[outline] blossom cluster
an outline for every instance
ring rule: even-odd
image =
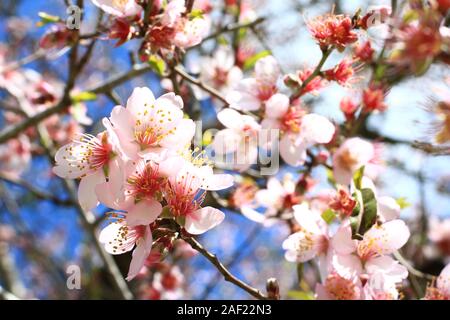
[[[84,210],[91,210],[100,203],[113,210],[110,216],[112,222],[101,231],[99,239],[109,253],[120,254],[133,250],[133,257],[127,279],[131,280],[138,274],[150,252],[153,244],[152,232],[153,224],[158,217],[174,219],[190,234],[201,234],[221,223],[224,218],[223,212],[212,207],[201,207],[207,190],[220,190],[230,187],[233,183],[233,176],[226,174],[215,174],[208,160],[203,157],[203,153],[196,154],[196,150],[191,150],[191,142],[195,129],[194,121],[184,118],[182,98],[172,93],[165,94],[156,99],[149,88],[135,88],[125,107],[117,106],[112,110],[110,117],[102,119],[106,130],[95,135],[86,134],[59,149],[55,156],[56,164],[53,172],[63,178],[70,179],[81,178],[78,193],[80,204]]]
[[[388,95],[393,87],[411,76],[422,76],[434,62],[449,64],[450,32],[444,20],[449,9],[448,1],[431,1],[426,5],[413,1],[402,9],[378,6],[351,15],[327,13],[306,21],[305,25],[320,54],[315,65],[296,66],[288,71],[260,39],[262,50],[248,38],[263,32],[257,28],[256,12],[249,1],[225,1],[220,11],[231,16],[237,27],[215,22],[211,1],[157,0],[91,0],[101,14],[96,31],[91,34],[67,28],[59,17],[45,16],[44,22],[51,25],[39,40],[39,47],[47,56],[60,57],[70,50],[78,50],[69,59],[71,87],[54,77],[12,64],[7,46],[0,46],[0,88],[13,97],[1,117],[8,129],[23,125],[24,121],[37,115],[44,119],[35,127],[31,125],[0,146],[0,174],[17,178],[23,173],[35,154],[54,155],[53,174],[63,179],[77,180],[78,211],[97,213],[107,208],[100,218],[98,240],[111,255],[132,254],[126,281],[136,279],[137,297],[144,299],[179,299],[185,292],[186,279],[179,261],[200,252],[223,272],[224,266],[193,239],[218,226],[225,220],[224,208],[236,212],[267,229],[282,225],[287,232],[276,245],[288,262],[318,271],[308,293],[318,299],[341,300],[397,300],[403,298],[411,273],[415,271],[402,255],[407,251],[413,225],[401,215],[406,201],[386,195],[378,179],[385,166],[383,137],[369,127],[367,120],[373,114],[385,113],[392,108]],[[116,48],[138,38],[138,44],[131,53],[132,67],[130,72],[91,92],[79,92],[76,79],[99,39],[114,41]],[[166,92],[157,98],[149,87],[135,87],[123,107],[112,88],[124,79],[151,69]],[[430,220],[426,235],[436,256],[450,256],[450,220],[442,221]],[[450,141],[450,100],[445,95],[430,108],[438,119],[433,142],[446,147]],[[327,116],[313,107],[314,99],[333,86],[344,92],[343,98],[336,103],[341,120]],[[426,286],[424,299],[450,300],[450,264]],[[103,94],[116,103],[106,117],[101,116],[98,126],[87,129],[93,122],[88,116],[85,101],[98,98],[93,92]],[[203,133],[196,124],[204,102],[213,104],[214,123]],[[268,281],[268,295],[262,298],[280,297],[276,281]],[[386,35],[382,48],[371,38],[370,31],[375,29]],[[262,155],[268,155],[279,171],[267,173]],[[215,45],[209,47],[203,43],[216,39]]]

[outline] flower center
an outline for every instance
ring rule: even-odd
[[[138,165],[135,172],[127,179],[127,194],[134,197],[137,201],[141,200],[145,198],[152,198],[160,194],[164,184],[165,180],[159,174],[158,166],[149,162],[147,163],[142,163],[142,165]]]
[[[94,136],[87,134],[82,135],[79,141],[75,141],[79,143],[76,147],[73,146],[67,147],[67,150],[71,156],[75,159],[72,164],[76,166],[81,170],[87,165],[89,169],[94,170],[100,169],[106,165],[113,156],[112,150],[112,146],[108,142],[106,133],[103,133],[101,139],[101,140]]]
[[[127,4],[129,0],[113,0],[113,5],[117,7],[123,7]]]
[[[225,85],[227,81],[228,73],[229,72],[219,67],[217,67],[215,68],[214,77],[214,82],[215,86],[219,88]]]
[[[299,133],[300,131],[301,119],[304,115],[304,111],[299,108],[295,107],[290,107],[286,113],[283,116],[281,120],[281,129],[285,132]]]
[[[346,279],[342,277],[337,274],[332,274],[327,277],[325,284],[325,287],[327,291],[334,299],[339,300],[353,300],[357,298],[357,292],[355,284],[350,280]]]
[[[199,209],[204,200],[205,196],[205,192],[202,191],[198,192],[198,188],[195,176],[188,174],[183,174],[175,179],[169,180],[169,184],[166,192],[165,197],[171,212],[175,216],[188,216],[192,214]]]
[[[276,86],[275,86],[271,84],[259,84],[258,89],[258,99],[262,101],[267,101],[273,95],[277,92]]]
[[[344,149],[339,155],[337,159],[339,163],[340,166],[349,171],[351,171],[354,166],[358,164],[358,160],[352,153],[349,149]]]

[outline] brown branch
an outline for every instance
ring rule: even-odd
[[[37,188],[32,184],[22,178],[10,177],[0,172],[0,179],[18,186],[25,189],[34,196],[39,199],[52,201],[56,204],[66,206],[70,206],[74,204],[71,200],[67,200],[61,199],[54,195],[50,193],[45,192]]]
[[[18,136],[23,131],[32,126],[36,125],[40,122],[53,115],[65,111],[71,104],[70,98],[63,98],[60,102],[53,107],[51,107],[35,115],[28,118],[14,126],[8,127],[0,132],[0,143],[3,143],[10,139]],[[121,75],[114,77],[100,85],[87,90],[87,91],[98,94],[105,94],[109,92],[117,86],[133,78],[148,72],[152,70],[150,66],[146,65],[138,65],[129,71]]]
[[[189,50],[198,46],[209,40],[214,39],[225,33],[233,32],[238,30],[241,29],[254,27],[264,22],[265,21],[265,17],[260,17],[250,22],[242,23],[236,23],[230,24],[207,36],[203,39],[201,43],[195,46],[190,47]]]
[[[12,71],[17,69],[27,64],[44,57],[46,53],[45,50],[40,49],[35,52],[19,60],[12,62],[4,67],[5,68],[0,68],[0,73],[4,73]]]
[[[240,280],[230,273],[230,272],[218,259],[215,255],[211,253],[206,249],[195,239],[191,237],[186,236],[182,236],[182,239],[191,245],[192,248],[200,253],[211,262],[224,277],[225,281],[232,283],[247,292],[252,296],[260,300],[265,300],[270,299],[258,290],[259,289],[254,288]]]
[[[413,143],[413,147],[421,150],[431,155],[438,156],[445,156],[450,155],[450,147],[448,146],[437,146],[429,143],[416,141]]]
[[[174,71],[184,79],[193,84],[212,95],[213,96],[224,103],[227,107],[229,104],[225,98],[221,95],[221,93],[214,88],[209,86],[205,84],[200,80],[193,77],[186,72],[181,66],[174,67]]]
[[[6,290],[0,285],[0,300],[19,300],[21,299],[10,292]]]
[[[248,249],[263,229],[262,225],[258,224],[246,237],[239,246],[235,250],[233,255],[229,262],[225,266],[228,270],[241,260],[244,256],[245,248],[248,252]],[[209,295],[214,289],[220,279],[220,274],[217,274],[210,282],[203,291],[200,297],[200,300],[206,300]]]
[[[118,292],[123,299],[128,300],[133,299],[133,295],[129,288],[112,256],[107,253],[102,245],[96,235],[96,219],[94,214],[90,211],[85,211],[81,206],[77,200],[76,186],[74,181],[62,179],[63,185],[80,217],[84,229],[91,238],[95,248],[101,259],[104,264],[105,268],[109,274],[112,281]],[[54,154],[53,142],[50,138],[44,126],[38,126],[38,132],[41,144],[45,150],[51,164],[53,164]]]

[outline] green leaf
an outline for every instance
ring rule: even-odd
[[[361,190],[363,205],[364,209],[362,213],[363,214],[360,225],[358,233],[362,235],[372,227],[376,223],[377,217],[377,204],[375,196],[373,189],[365,188]]]
[[[359,239],[376,223],[377,219],[377,204],[376,200],[375,195],[372,189],[364,188],[353,193],[353,197],[357,200],[357,204],[354,209],[351,217],[350,218],[350,222],[352,230],[352,239]]]
[[[170,208],[167,206],[165,206],[162,211],[161,215],[159,216],[162,218],[171,218],[172,216],[171,211],[170,213]]]
[[[401,209],[403,209],[411,206],[411,202],[410,204],[406,199],[407,198],[402,197],[397,199],[396,200],[397,204],[399,205]]]
[[[352,198],[357,200],[356,203],[356,204],[352,212],[352,215],[350,216],[358,216],[360,212],[361,208],[360,203],[358,200],[358,194],[359,193],[356,192],[352,193]]]
[[[74,95],[73,94],[71,98],[74,103],[80,103],[80,102],[96,100],[97,96],[96,94],[92,92],[85,91],[83,92],[78,93]]]
[[[229,43],[227,39],[223,36],[219,36],[217,39],[218,44],[223,45],[228,45]]]
[[[289,292],[288,290],[287,296],[290,298],[298,300],[314,300],[314,294],[311,292],[307,292],[294,290],[290,290]]]
[[[328,209],[324,211],[321,216],[324,221],[328,224],[331,224],[336,217],[337,216],[335,212],[331,209]]]
[[[151,55],[149,58],[148,62],[151,67],[157,74],[161,76],[164,74],[166,67],[165,63],[163,59],[156,55]]]
[[[252,69],[258,60],[271,54],[272,53],[268,50],[264,50],[264,51],[259,52],[252,56],[246,59],[244,62],[243,68],[245,71],[248,70]]]
[[[327,168],[326,171],[327,179],[329,183],[333,186],[336,186],[336,182],[334,176],[333,170]]]
[[[380,80],[383,78],[387,69],[387,66],[382,64],[379,64],[376,69],[375,72],[375,79]]]
[[[297,275],[298,281],[300,284],[303,278],[304,268],[304,267],[303,263],[298,263],[297,266]]]
[[[212,143],[213,139],[213,135],[211,130],[206,130],[203,135],[202,140],[202,144],[203,146],[207,146]]]
[[[185,224],[186,217],[184,216],[178,216],[177,218],[176,216],[176,221],[180,226],[184,226]]]
[[[352,239],[358,239],[360,238],[358,234],[358,230],[359,226],[358,227],[359,222],[359,218],[356,216],[351,216],[349,219],[351,228],[352,230]]]
[[[411,22],[420,18],[419,11],[417,10],[407,10],[403,15],[403,22],[406,24],[411,23]]]
[[[47,13],[43,12],[39,12],[38,15],[41,19],[37,24],[39,28],[40,27],[46,25],[46,24],[60,22],[61,20],[61,18],[57,16],[51,15]]]
[[[190,13],[189,15],[189,19],[192,20],[196,18],[203,18],[203,11],[200,9],[193,9]]]
[[[428,58],[430,59],[425,59],[419,60],[414,62],[415,68],[415,76],[418,77],[423,75],[427,72],[431,65],[433,61],[433,58]]]
[[[362,179],[364,175],[364,171],[365,167],[363,166],[360,168],[354,173],[353,178],[354,184],[356,189],[359,190],[361,189]]]

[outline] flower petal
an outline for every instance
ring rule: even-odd
[[[217,226],[224,220],[225,216],[223,212],[217,209],[210,207],[206,207],[198,210],[194,212],[194,214],[186,217],[185,226],[184,226],[187,232],[194,235],[201,234]]]
[[[161,203],[155,200],[151,199],[152,200],[142,200],[136,204],[133,205],[128,208],[127,213],[126,219],[127,223],[130,227],[141,225],[148,225],[154,221],[155,221],[162,211],[162,207]]]

